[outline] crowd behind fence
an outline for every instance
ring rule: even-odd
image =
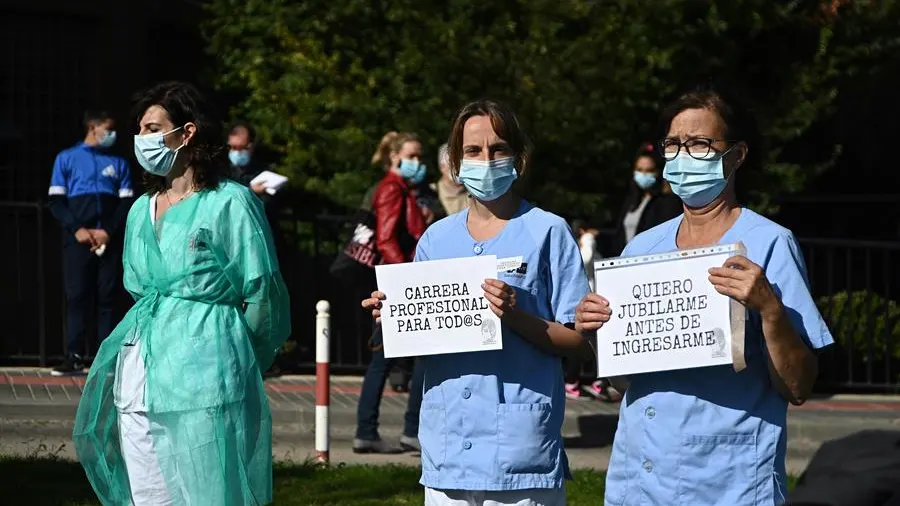
[[[838,344],[821,354],[819,389],[831,391],[845,390],[900,391],[900,307],[894,298],[900,290],[900,243],[810,238],[800,238],[814,296]],[[370,317],[360,307],[360,296],[332,279],[328,269],[343,241],[350,232],[351,216],[334,215],[301,216],[284,213],[279,222],[286,246],[279,254],[283,272],[292,297],[293,335],[278,361],[284,371],[309,373],[315,369],[314,335],[317,300],[328,300],[331,304],[331,359],[333,373],[360,373],[369,361],[368,339],[372,329]],[[0,364],[46,366],[63,357],[65,301],[62,288],[60,231],[46,209],[38,203],[0,202],[0,225],[11,242],[0,265],[3,288],[0,292],[2,334],[0,338]],[[601,230],[597,241],[601,252],[609,256],[612,230]],[[120,314],[127,310],[129,297],[122,291]]]

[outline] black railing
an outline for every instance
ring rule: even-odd
[[[813,294],[835,340],[835,346],[825,352],[820,361],[820,385],[831,389],[875,389],[900,392],[900,306],[894,298],[900,289],[900,243],[825,239],[801,239],[800,243],[803,248]]]
[[[819,386],[831,390],[859,390],[900,391],[900,305],[893,299],[900,291],[900,243],[822,239],[801,239],[801,245],[808,269],[812,293],[838,344],[822,354]],[[293,340],[279,360],[286,371],[309,372],[315,367],[313,333],[316,301],[324,299],[330,301],[332,320],[332,364],[335,372],[361,372],[370,358],[368,339],[371,333],[371,320],[359,305],[367,290],[363,287],[345,287],[330,275],[329,268],[342,243],[352,231],[350,217],[341,215],[302,216],[285,214],[279,220],[281,237],[279,256],[292,301]],[[0,363],[46,365],[62,357],[64,299],[62,292],[59,231],[42,204],[0,202],[0,225],[12,242],[12,259],[0,264],[4,288],[0,293],[3,311],[2,328],[11,330],[0,337]],[[599,239],[601,247],[611,239],[611,231],[603,230]]]
[[[45,209],[41,204],[25,202],[0,202],[0,230],[4,230],[7,241],[6,252],[3,256],[10,259],[0,263],[0,278],[2,285],[0,292],[0,324],[4,330],[0,336],[0,360],[16,363],[46,365],[49,355],[62,355],[62,349],[48,349],[48,322],[50,314],[48,297],[61,300],[61,295],[50,295],[52,291],[61,289],[61,283],[52,283],[53,277],[47,272],[48,263],[45,255],[48,240]]]

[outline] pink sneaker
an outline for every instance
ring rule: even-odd
[[[622,394],[616,389],[606,380],[601,379],[592,383],[587,389],[590,394],[597,399],[606,402],[619,402],[622,398]]]
[[[567,399],[576,400],[585,400],[587,399],[582,390],[580,383],[565,383],[565,394]]]

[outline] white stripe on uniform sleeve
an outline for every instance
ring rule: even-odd
[[[48,196],[65,196],[66,194],[66,188],[63,186],[50,186],[48,192]]]
[[[119,190],[119,197],[122,198],[129,198],[133,197],[133,193],[134,194],[132,189],[124,189],[124,188]]]

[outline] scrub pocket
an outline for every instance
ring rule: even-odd
[[[443,464],[445,459],[447,434],[446,427],[446,415],[444,407],[439,404],[423,404],[420,411],[420,423],[418,435],[421,447],[421,462],[423,471],[437,471]]]
[[[688,506],[700,504],[726,504],[736,506],[755,506],[757,502],[756,492],[757,486],[757,455],[756,436],[752,434],[725,434],[721,435],[693,435],[684,437],[679,452],[677,504]]]
[[[558,427],[550,428],[552,409],[551,403],[538,403],[536,404],[501,404],[497,405],[498,423],[498,460],[502,471],[511,474],[549,474],[557,467],[560,451],[560,432]]]

